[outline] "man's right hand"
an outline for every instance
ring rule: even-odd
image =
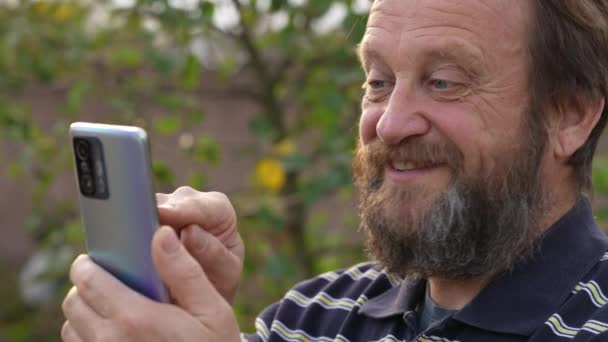
[[[228,303],[232,303],[237,292],[243,267],[244,251],[244,245],[237,229],[237,220],[235,211],[227,197],[223,194],[215,192],[200,192],[188,187],[181,187],[171,194],[164,194],[160,193],[156,195],[157,200],[160,224],[173,227],[179,235],[188,252],[197,260],[213,285]]]

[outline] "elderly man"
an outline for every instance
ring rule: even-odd
[[[161,226],[153,241],[153,261],[174,298],[173,304],[155,303],[133,292],[82,255],[74,262],[70,275],[74,286],[63,303],[67,320],[61,333],[65,341],[322,341],[608,341],[608,238],[597,228],[585,193],[591,190],[591,161],[607,116],[603,114],[608,84],[608,0],[376,0],[372,7],[365,35],[358,51],[367,77],[360,124],[360,141],[354,163],[355,181],[361,195],[360,216],[373,262],[322,275],[298,285],[279,302],[266,309],[256,322],[257,334],[241,335],[229,304],[238,286],[244,247],[238,235],[234,211],[225,196],[183,188],[170,195],[159,195]],[[173,229],[181,231],[181,243]]]

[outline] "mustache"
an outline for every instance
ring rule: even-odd
[[[392,161],[405,161],[412,162],[418,166],[425,167],[442,164],[448,166],[455,172],[459,172],[462,170],[464,157],[461,151],[452,143],[444,139],[437,142],[428,142],[419,137],[411,137],[403,140],[399,143],[394,145],[388,145],[384,143],[379,139],[375,139],[367,145],[358,147],[360,160],[365,167],[376,169],[377,172],[382,172],[388,163]]]

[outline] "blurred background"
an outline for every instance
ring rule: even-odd
[[[58,341],[63,317],[59,306],[68,288],[67,273],[72,259],[84,249],[67,128],[72,121],[89,121],[146,127],[151,137],[153,165],[157,191],[171,192],[181,185],[224,192],[231,197],[239,215],[239,226],[247,248],[244,277],[235,308],[243,331],[253,331],[254,315],[280,297],[298,281],[327,270],[347,266],[364,260],[357,225],[350,170],[363,77],[353,49],[363,34],[369,5],[367,0],[39,0],[0,0],[0,319],[0,341]]]
[[[0,0],[0,341],[58,341],[63,317],[59,306],[68,289],[67,272],[72,259],[84,250],[67,128],[72,121],[90,121],[146,127],[151,137],[154,175],[158,192],[171,192],[181,185],[229,194],[239,214],[239,227],[247,248],[243,283],[234,307],[243,331],[253,331],[254,316],[297,282],[318,273],[364,261],[350,169],[364,78],[353,49],[363,35],[369,3],[365,0]],[[606,222],[608,204],[603,195],[608,193],[608,159],[598,157],[594,169],[596,214],[601,222]],[[608,145],[604,139],[600,148],[604,152]]]

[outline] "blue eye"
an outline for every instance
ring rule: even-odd
[[[384,87],[385,83],[384,81],[374,80],[368,82],[369,86],[373,89],[378,89]]]
[[[431,81],[432,86],[433,86],[438,89],[445,89],[449,88],[450,84],[450,82],[445,80],[437,79]]]

